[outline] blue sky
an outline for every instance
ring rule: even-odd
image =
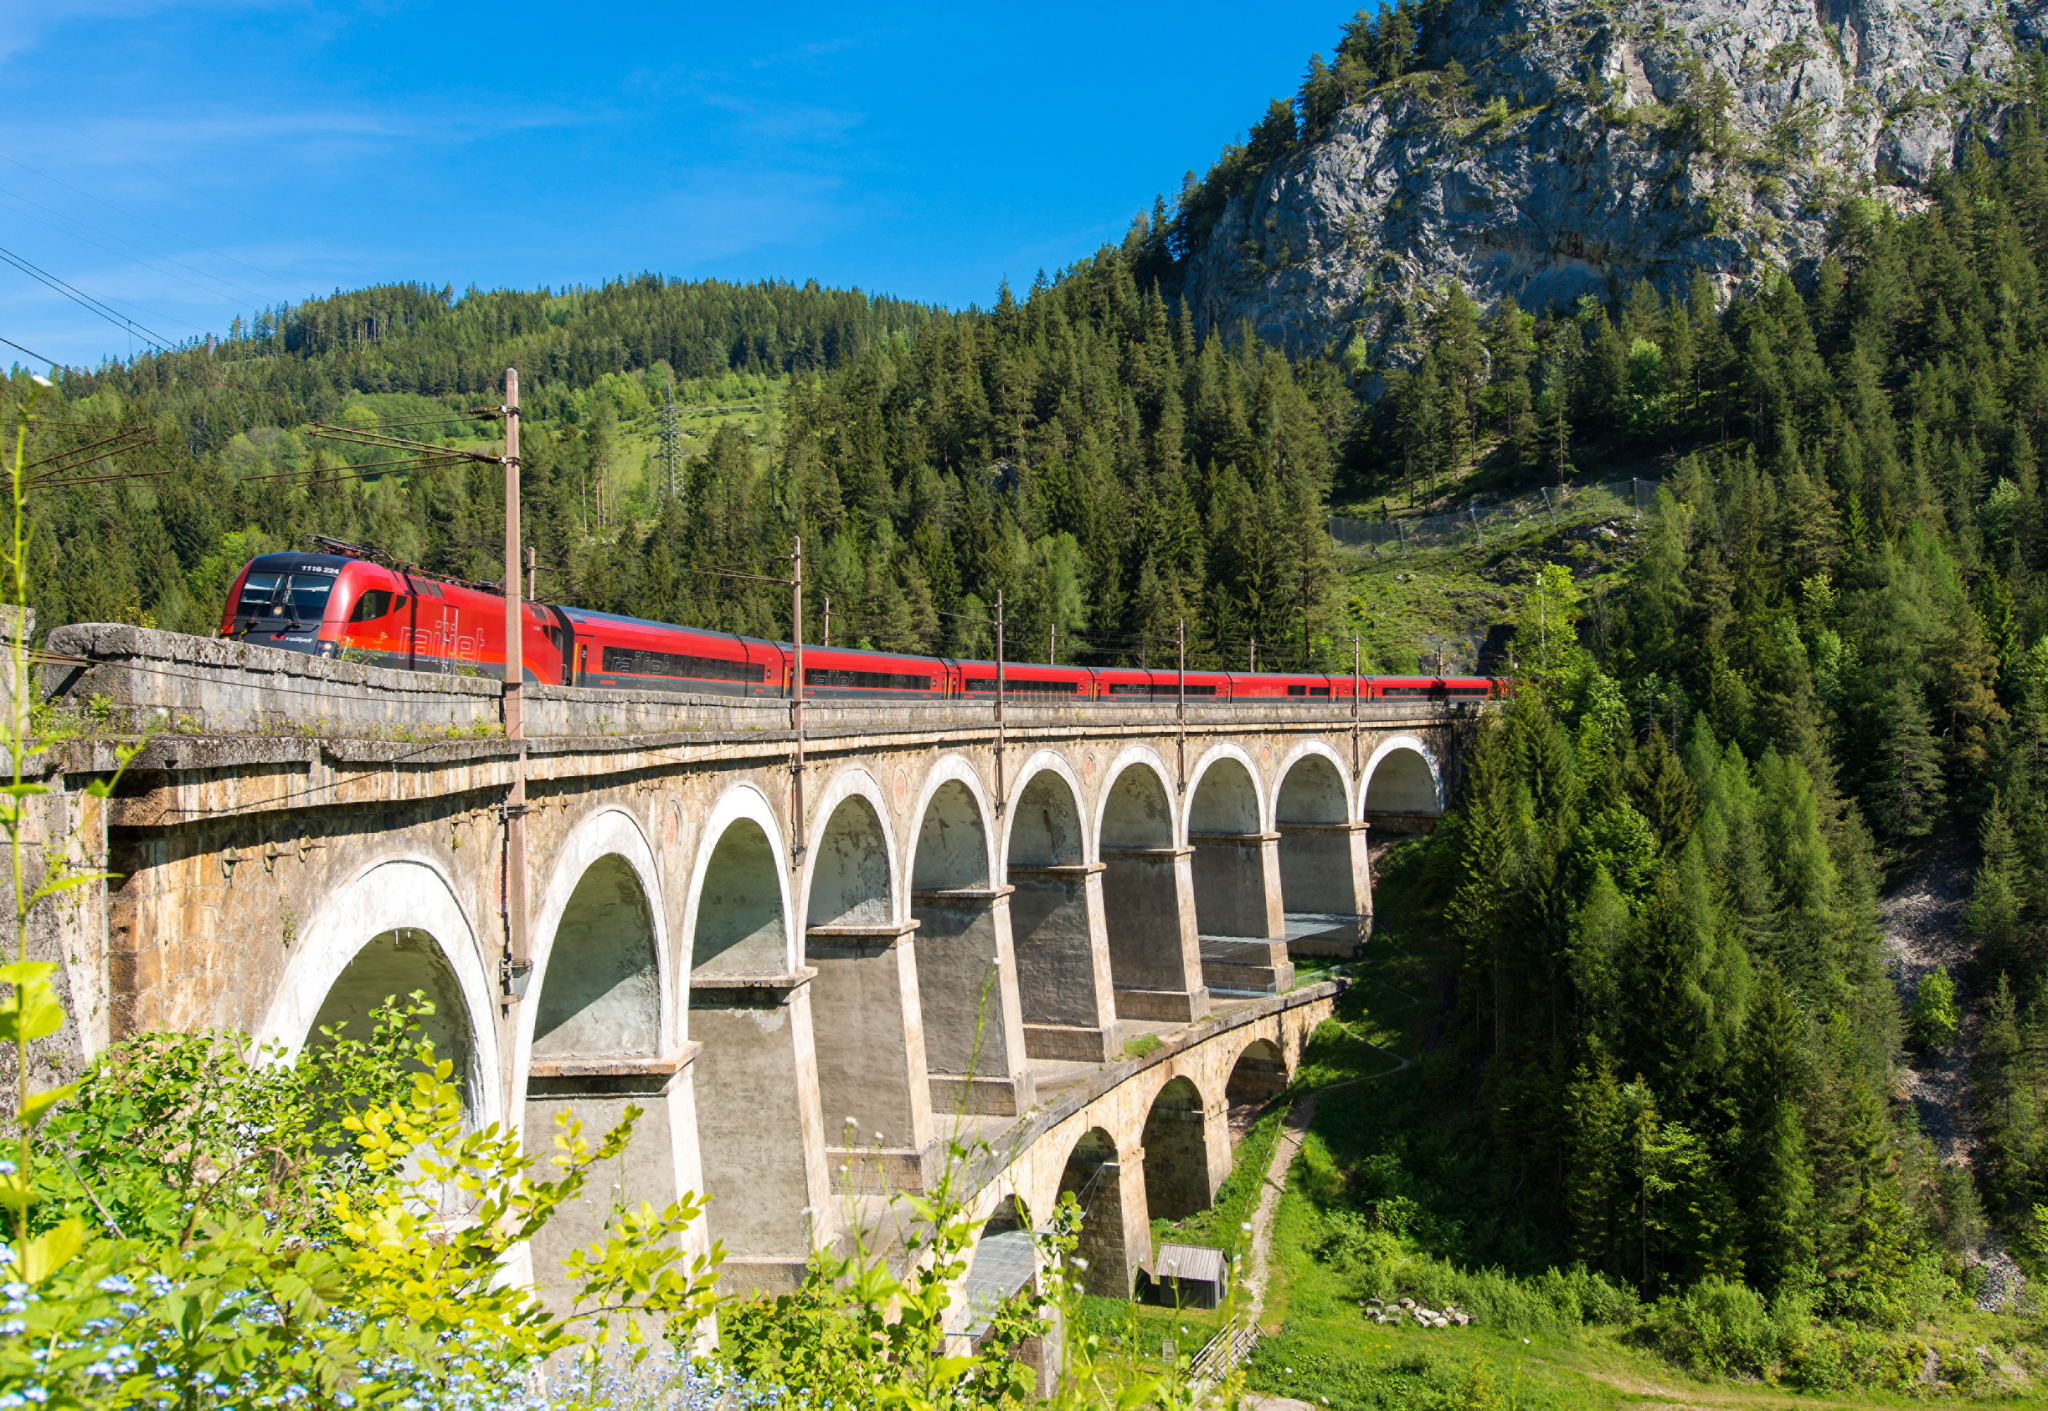
[[[267,0],[75,0],[39,6],[0,4],[0,76],[10,140],[0,148],[0,247],[75,285],[168,340],[224,331],[235,314],[344,287],[399,280],[480,287],[570,285],[648,269],[685,277],[809,279],[959,306],[990,302],[1002,277],[1019,286],[1122,235],[1132,215],[1239,136],[1275,96],[1292,95],[1312,51],[1328,54],[1353,6],[1344,3],[913,5],[866,9],[792,3],[655,6],[271,3]],[[65,363],[128,355],[132,336],[0,263],[0,336]]]

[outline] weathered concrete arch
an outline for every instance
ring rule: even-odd
[[[1280,1047],[1267,1039],[1258,1039],[1247,1045],[1239,1054],[1230,1069],[1225,1091],[1225,1101],[1232,1107],[1262,1105],[1283,1091],[1291,1079],[1291,1069],[1286,1055]]]
[[[1217,744],[1201,756],[1189,773],[1188,796],[1184,837],[1199,833],[1256,833],[1262,830],[1269,816],[1258,766],[1244,749],[1228,744]],[[1237,778],[1226,762],[1233,762],[1242,769],[1242,778]],[[1208,776],[1221,765],[1222,769],[1213,780]]]
[[[896,851],[883,790],[866,770],[852,767],[838,774],[819,801],[804,870],[806,963],[816,971],[812,1003],[822,1110],[828,1114],[826,1136],[831,1163],[845,1167],[854,1185],[873,1189],[922,1189],[932,1137],[930,1087],[915,958],[910,936],[918,923],[903,918]]]
[[[1137,1269],[1131,1255],[1149,1250],[1149,1243],[1139,1243],[1149,1226],[1142,1180],[1131,1180],[1114,1133],[1098,1125],[1083,1132],[1070,1149],[1060,1173],[1057,1196],[1073,1194],[1081,1208],[1082,1219],[1075,1255],[1087,1262],[1079,1280],[1088,1292],[1117,1297],[1128,1296]]]
[[[752,785],[740,784],[728,789],[716,802],[702,830],[691,876],[683,933],[690,973],[794,973],[798,957],[780,822],[769,800]]]
[[[1001,874],[996,831],[989,825],[994,812],[986,787],[970,761],[959,753],[942,755],[926,773],[911,816],[917,827],[906,861],[911,874],[903,891],[987,887]]]
[[[1162,1086],[1147,1114],[1141,1141],[1144,1151],[1144,1183],[1148,1213],[1151,1218],[1184,1219],[1211,1206],[1214,1196],[1208,1114],[1209,1104],[1189,1076],[1176,1076]]]
[[[1120,751],[1103,770],[1104,785],[1097,798],[1092,829],[1099,850],[1105,846],[1132,847],[1170,847],[1179,840],[1181,831],[1175,807],[1171,771],[1157,750],[1143,744],[1132,744]]]
[[[991,801],[978,773],[964,756],[947,753],[930,768],[917,798],[906,888],[917,926],[914,945],[924,1047],[934,1110],[1012,1115],[1030,1108],[1035,1095],[1026,1057],[1010,905],[1012,889],[1004,882]]]
[[[526,992],[539,1000],[519,1006],[515,1073],[526,1075],[537,1048],[559,1057],[578,1053],[597,1037],[595,1031],[569,1020],[570,1032],[561,1033],[562,1003],[572,997],[558,987],[549,1018],[559,1021],[553,1045],[547,1041],[541,1015],[550,1008],[548,978],[568,921],[574,947],[586,928],[596,931],[604,953],[600,958],[579,950],[561,970],[579,998],[599,1007],[616,991],[615,1009],[631,1007],[628,1023],[652,1000],[653,1032],[627,1040],[624,1031],[615,1031],[606,1054],[643,1053],[650,1057],[671,1051],[681,1021],[670,964],[663,899],[654,850],[638,818],[621,807],[604,807],[583,820],[563,843],[540,895],[530,927],[533,965]],[[628,964],[627,946],[637,947],[644,937],[651,974]],[[644,929],[641,937],[625,934],[636,919]],[[636,917],[630,887],[637,889],[640,912]]]
[[[1290,822],[1346,822],[1354,817],[1352,787],[1348,762],[1325,741],[1310,739],[1295,744],[1280,760],[1274,774],[1279,786],[1275,789],[1271,822],[1278,826]],[[1319,760],[1329,766],[1327,773],[1309,760]]]
[[[900,919],[903,892],[896,884],[900,864],[899,849],[890,822],[890,806],[885,792],[867,769],[856,765],[836,772],[811,809],[811,840],[803,862],[801,887],[805,925],[850,924],[882,924]]]
[[[1081,801],[1087,794],[1068,761],[1056,751],[1042,749],[1028,758],[1018,770],[1005,816],[1001,855],[1006,872],[1016,860],[1035,867],[1084,864],[1092,860],[1089,839],[1081,819]]]
[[[470,1050],[467,1090],[472,1116],[482,1125],[504,1119],[492,995],[495,988],[475,932],[447,878],[431,860],[414,854],[382,858],[362,867],[330,895],[298,941],[263,1020],[253,1033],[258,1045],[278,1045],[294,1056],[315,1033],[336,984],[372,943],[390,940],[393,952],[420,953],[415,936],[428,937],[458,995]],[[381,1001],[386,993],[406,994],[409,986],[367,996],[370,1005]],[[405,967],[422,975],[432,967]]]
[[[1085,793],[1067,760],[1047,749],[1031,756],[1020,770],[1005,822],[1003,879],[1012,887],[1011,912],[1018,996],[1027,1053],[1033,1058],[1109,1062],[1120,1049],[1109,957],[1100,861],[1094,861],[1080,806]]]
[[[1098,799],[1093,830],[1101,863],[1106,937],[1117,1014],[1124,1018],[1188,1021],[1205,1015],[1210,1005],[1202,974],[1189,848],[1183,844],[1165,761],[1151,747],[1132,745],[1119,754],[1104,773],[1105,784]]]
[[[1423,739],[1410,733],[1392,736],[1378,744],[1365,767],[1363,812],[1367,814],[1441,814],[1445,806],[1441,768],[1432,749]]]
[[[730,1250],[724,1278],[729,1288],[787,1288],[796,1284],[815,1240],[830,1236],[832,1224],[808,971],[799,966],[783,841],[774,810],[760,791],[743,783],[729,788],[710,810],[692,870],[684,940],[691,961],[689,1034],[702,1048],[693,1065],[698,1141],[704,1189],[713,1198],[706,1231]]]
[[[1244,750],[1221,743],[1206,753],[1192,770],[1186,812],[1186,842],[1196,850],[1193,892],[1200,935],[1216,937],[1279,938],[1286,934],[1280,890],[1278,834],[1268,828],[1269,811],[1257,766]]]
[[[536,1238],[529,1253],[544,1298],[561,1306],[567,1296],[556,1272],[570,1252],[602,1237],[616,1200],[634,1208],[644,1201],[660,1209],[701,1184],[696,1156],[694,1098],[674,1032],[683,1025],[665,922],[667,912],[655,852],[638,816],[616,804],[593,811],[564,839],[543,889],[533,928],[534,967],[520,1011],[514,1081],[526,1153],[542,1161],[552,1150],[557,1114],[567,1111],[593,1142],[618,1124],[629,1106],[642,1110],[632,1144],[611,1179],[573,1199]]]
[[[1279,869],[1283,905],[1286,912],[1338,916],[1364,916],[1371,912],[1369,854],[1364,826],[1354,815],[1351,783],[1345,763],[1326,743],[1312,740],[1298,743],[1281,764],[1274,796],[1272,829],[1279,834]]]

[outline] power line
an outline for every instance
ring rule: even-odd
[[[159,319],[173,319],[173,316],[131,300],[109,297],[103,299],[95,295],[87,295],[95,302],[111,309],[116,304]],[[185,324],[197,332],[205,332],[197,325]],[[71,285],[70,287],[81,293],[85,293],[81,286]],[[110,251],[118,256],[121,252],[115,251]],[[17,259],[25,259],[25,257],[16,256]],[[61,284],[69,282],[58,280]],[[58,278],[52,274],[49,278]],[[214,297],[222,297],[215,293]],[[42,271],[46,276],[48,271]],[[141,328],[140,324],[134,327]]]
[[[58,363],[17,343],[0,336],[0,342],[44,363],[54,369],[60,366]]]
[[[0,259],[20,270],[51,289],[126,331],[141,334],[163,351],[170,352],[170,341],[121,315],[83,291],[48,273],[7,249],[0,247]]]
[[[72,224],[127,245],[151,257],[187,270],[203,279],[211,279],[231,290],[260,301],[264,296],[228,281],[219,280],[203,271],[167,256],[162,255],[76,220],[15,192],[0,189],[0,196],[32,205]],[[135,264],[178,280],[214,298],[232,297],[223,291],[159,268],[136,256],[113,248],[16,209],[15,214]]]
[[[45,124],[70,133],[133,165],[156,175],[196,200],[236,214],[260,228],[275,234],[274,230],[266,219],[207,197],[193,187],[159,168],[131,156],[90,135],[52,119],[44,118]],[[207,249],[268,278],[283,286],[290,287],[289,282],[269,272],[236,257],[200,244],[184,236],[178,236],[200,249]],[[100,198],[81,191],[79,193],[133,219],[143,220]],[[342,257],[332,257],[340,259],[342,263],[352,265],[375,278],[378,273],[359,262]],[[12,158],[0,158],[8,161],[48,180],[57,180]],[[178,233],[147,220],[143,222],[174,236]]]

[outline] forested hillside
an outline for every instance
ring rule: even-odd
[[[1420,363],[1369,404],[1351,368],[1212,333],[1145,281],[1157,224],[986,310],[955,315],[814,289],[628,283],[566,296],[373,290],[265,317],[218,345],[65,376],[38,454],[128,425],[152,428],[157,443],[114,464],[155,478],[38,490],[41,622],[119,618],[206,631],[228,577],[248,554],[322,533],[376,544],[442,570],[492,577],[500,528],[496,470],[351,472],[302,425],[333,418],[486,444],[459,409],[492,399],[505,362],[527,377],[526,516],[552,598],[773,636],[788,631],[784,596],[703,571],[760,569],[804,536],[812,613],[833,598],[834,640],[920,650],[987,651],[987,604],[1005,592],[1014,655],[1038,659],[1057,625],[1062,659],[1159,660],[1185,618],[1195,663],[1235,662],[1255,637],[1269,652],[1348,668],[1350,626],[1374,608],[1348,585],[1322,524],[1332,492],[1389,505],[1634,468],[1669,484],[1620,589],[1588,594],[1556,564],[1525,586],[1516,705],[1476,748],[1457,813],[1395,868],[1453,958],[1443,980],[1439,1106],[1466,1114],[1524,1234],[1498,1245],[1440,1231],[1444,1251],[1528,1267],[1579,1259],[1652,1295],[1715,1276],[1884,1325],[1954,1298],[1988,1220],[2026,1261],[2044,1251],[2048,1172],[2048,530],[2037,453],[2048,429],[2048,153],[2029,105],[1909,217],[1857,200],[1838,210],[1826,259],[1804,276],[1769,276],[1726,300],[1706,278],[1530,312],[1440,292]],[[1893,1093],[1910,1038],[1879,953],[1876,901],[1886,861],[1958,828],[1981,836],[1970,988],[1989,997],[1975,1087],[1986,1144],[1975,1166],[1941,1164]],[[651,474],[595,497],[629,424],[645,429],[672,380],[699,399],[748,398],[759,416],[723,425],[687,460],[676,495]],[[1909,1042],[1957,1042],[1935,1014]]]
[[[2041,277],[2048,238],[2048,171],[2032,112],[2016,117],[2003,159],[1975,158],[1909,220],[1852,206],[1808,289],[1782,278],[1710,319],[1703,285],[1688,300],[1638,293],[1619,309],[1539,324],[1534,366],[1572,386],[1573,445],[1595,426],[1608,446],[1676,447],[1673,478],[1624,590],[1582,600],[1569,574],[1553,567],[1529,591],[1520,643],[1526,690],[1473,756],[1457,814],[1404,864],[1455,972],[1448,1047],[1481,1074],[1470,1115],[1548,1237],[1542,1247],[1464,1252],[1546,1263],[1576,1259],[1654,1294],[1713,1278],[1741,1280],[1811,1311],[1887,1328],[1935,1313],[1970,1282],[1987,1221],[2035,1273],[2048,1240],[2048,1151],[2041,1112],[2048,1022],[2048,608],[2040,576],[2048,563],[2036,448],[2048,425],[2048,340]],[[1876,906],[1882,866],[1953,830],[1981,840],[1983,860],[1967,922],[1967,987],[1988,998],[1974,1082],[1984,1147],[1945,1165],[1897,1095],[1901,1062],[1960,1042],[1946,975],[1924,984],[1904,1014],[1885,971]],[[1477,427],[1514,438],[1524,389],[1500,399],[1503,340],[1475,354],[1477,394],[1454,400],[1457,339],[1443,338],[1418,376],[1440,390],[1387,417],[1383,474],[1447,440],[1407,435],[1402,417],[1477,406]],[[1755,1371],[1774,1365],[1769,1349],[1744,1354]]]

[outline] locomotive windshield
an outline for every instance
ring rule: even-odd
[[[248,575],[235,611],[238,618],[269,618],[311,626],[320,623],[336,580],[333,574],[252,570]]]

